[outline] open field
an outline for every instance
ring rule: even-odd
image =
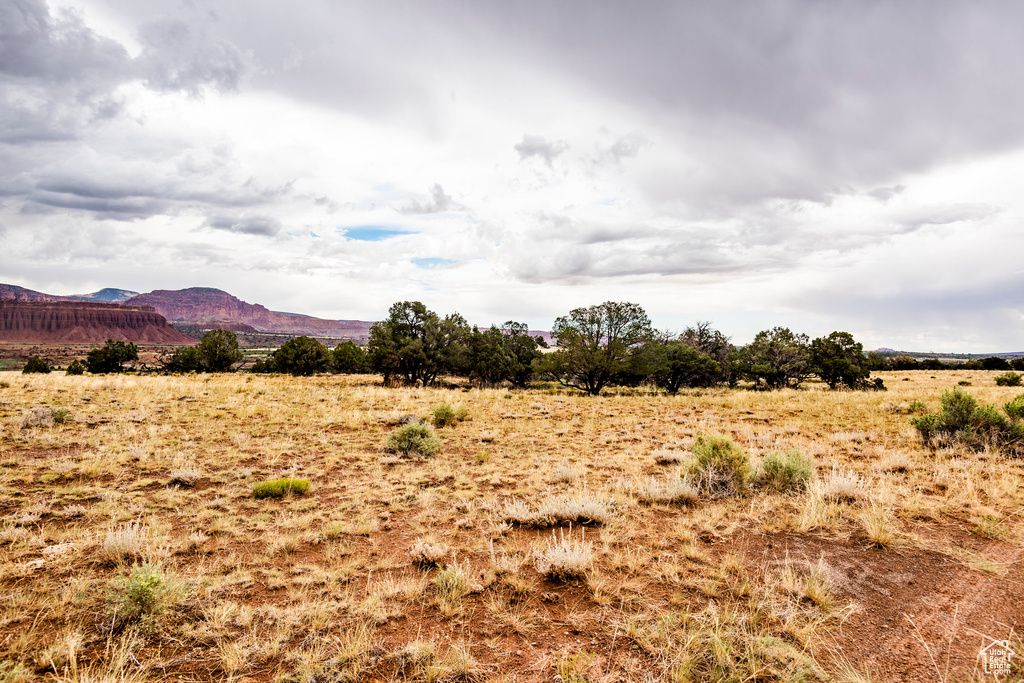
[[[814,681],[998,680],[982,672],[978,651],[994,639],[1008,639],[1018,654],[1008,680],[1022,680],[1024,605],[1024,461],[989,452],[925,449],[908,421],[911,401],[937,410],[941,392],[965,380],[979,401],[1001,405],[1022,390],[994,386],[994,371],[881,372],[889,392],[828,392],[819,384],[771,393],[716,388],[669,397],[637,391],[591,398],[545,391],[385,389],[368,377],[192,376],[84,376],[0,374],[0,583],[0,681],[270,680],[499,681]],[[755,482],[732,495],[712,496],[689,487],[694,439],[711,432],[731,436],[752,461],[796,449],[814,462],[807,488],[781,492]],[[426,417],[442,402],[465,408],[469,419],[437,429],[442,450],[427,459],[386,452],[383,444],[407,415]],[[310,480],[308,494],[256,499],[254,484],[284,476]],[[42,406],[59,419],[56,424],[21,427],[28,410]]]

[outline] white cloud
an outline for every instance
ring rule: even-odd
[[[0,10],[0,244],[8,256],[2,280],[59,293],[118,286],[138,290],[213,285],[269,307],[331,317],[375,319],[395,300],[416,298],[484,325],[519,317],[540,328],[571,308],[616,298],[641,302],[659,325],[678,327],[708,317],[741,341],[767,326],[784,323],[815,335],[848,328],[871,345],[990,351],[1016,346],[1024,329],[1011,292],[1019,290],[1017,232],[1024,209],[1016,187],[1024,165],[1024,132],[1018,120],[1024,93],[1009,86],[1024,77],[1024,48],[1016,34],[1024,8],[963,2],[886,5],[866,13],[852,6],[797,2],[745,4],[743,13],[726,3],[650,3],[642,9],[602,3],[517,3],[470,5],[442,0],[379,5],[306,0],[297,6],[266,2],[223,3],[213,12],[192,3],[18,0]],[[381,242],[346,239],[343,229],[363,226],[402,233]]]

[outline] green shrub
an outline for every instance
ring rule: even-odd
[[[780,492],[793,490],[798,491],[805,490],[813,475],[814,467],[812,459],[803,455],[798,449],[793,449],[783,453],[773,453],[762,459],[757,481],[761,485]]]
[[[274,366],[277,372],[287,373],[297,376],[310,376],[317,373],[326,371],[330,367],[331,355],[327,348],[319,341],[307,336],[300,336],[289,340],[274,352],[273,356]]]
[[[286,477],[257,483],[253,488],[253,494],[255,498],[260,499],[272,497],[275,498],[282,498],[290,494],[302,495],[306,494],[310,488],[310,480],[291,478]]]
[[[1024,418],[1024,394],[1021,394],[1005,404],[1004,405],[1004,412],[1013,420],[1019,420]]]
[[[431,426],[423,423],[415,423],[402,426],[388,437],[386,445],[389,450],[405,455],[418,454],[426,458],[440,451],[441,443]]]
[[[163,360],[163,369],[168,372],[185,374],[193,372],[198,373],[204,370],[202,354],[197,346],[184,346],[178,348],[169,356]]]
[[[1024,414],[1024,394],[1004,406],[1005,416],[993,405],[980,406],[974,397],[958,388],[952,390],[943,393],[940,413],[928,414],[911,419],[911,423],[920,433],[925,444],[934,446],[955,443],[977,450],[990,446],[1016,452],[1024,446],[1024,423],[1019,421]]]
[[[454,409],[449,403],[444,403],[434,408],[432,415],[432,421],[435,427],[443,427],[463,421],[468,418],[468,412],[466,408],[462,406]]]
[[[908,408],[909,412],[914,413],[927,413],[928,411],[927,405],[923,402],[919,400],[915,400],[910,403]]]
[[[57,424],[66,424],[72,421],[72,415],[70,409],[64,408],[50,408],[50,411],[53,422]]]
[[[696,437],[692,450],[694,458],[690,468],[690,473],[693,480],[702,491],[716,495],[726,495],[739,492],[744,486],[750,475],[750,465],[748,456],[729,437],[715,434],[701,434]]]
[[[278,371],[273,355],[257,360],[250,368],[250,373],[261,374],[268,374],[277,373]]]
[[[168,579],[157,565],[146,563],[133,566],[129,576],[116,579],[110,588],[107,599],[109,604],[108,614],[113,631],[117,631],[131,624],[139,624],[144,627],[150,627],[165,608],[168,597],[172,590],[172,582]]]
[[[29,358],[22,370],[23,374],[40,373],[44,374],[49,373],[53,370],[48,363],[37,355]]]
[[[67,367],[66,372],[67,375],[83,375],[85,372],[85,366],[80,360],[76,359]]]
[[[120,373],[125,362],[138,360],[137,346],[133,343],[108,339],[102,348],[92,349],[87,355],[86,361],[87,369],[92,373]]]
[[[998,386],[1008,386],[1012,387],[1021,386],[1022,379],[1022,375],[1012,371],[1008,371],[995,377],[995,384]]]

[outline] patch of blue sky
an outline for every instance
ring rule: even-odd
[[[362,241],[380,241],[407,234],[414,234],[409,231],[397,228],[385,226],[367,225],[344,228],[339,228],[339,232],[347,239]]]
[[[450,259],[446,259],[437,257],[429,257],[427,258],[412,258],[411,262],[418,267],[428,269],[434,269],[456,264],[458,261]]]

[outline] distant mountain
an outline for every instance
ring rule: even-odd
[[[196,287],[180,290],[158,290],[133,297],[124,303],[132,305],[145,305],[152,306],[172,323],[181,327],[193,327],[203,329],[223,328],[238,331],[254,331],[271,333],[356,338],[368,338],[370,322],[350,320],[328,320],[302,315],[270,311],[262,305],[247,303],[228,293],[215,288]]]
[[[102,303],[123,303],[135,296],[139,295],[139,292],[121,289],[111,288],[105,288],[89,294],[75,295],[71,295],[67,298],[78,300]]]
[[[84,301],[100,303],[123,303],[134,296],[139,293],[124,289],[107,288],[88,294],[62,296],[48,294],[18,286],[6,284],[0,284],[0,299],[34,301]]]
[[[42,301],[63,301],[72,300],[68,297],[56,296],[32,290],[18,286],[6,284],[0,284],[0,300]]]

